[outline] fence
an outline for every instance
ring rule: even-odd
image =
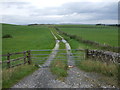
[[[5,60],[2,62],[2,65],[3,67],[6,67],[6,65],[5,64],[7,64],[7,66],[9,68],[13,67],[28,63],[28,64],[31,64],[31,55],[30,54],[31,54],[31,51],[23,51],[23,52],[17,52],[17,53],[9,53],[5,55],[2,55],[2,59],[3,57],[6,57],[7,60]],[[18,57],[14,59],[10,58],[15,55],[19,56],[20,54],[23,55],[21,57]],[[16,63],[12,64],[13,62],[16,62]],[[20,61],[20,62],[17,62]],[[22,61],[23,61],[23,62]],[[22,62],[22,63],[21,63]]]
[[[48,60],[50,55],[52,55],[51,51],[53,50],[32,50],[30,51],[34,54],[31,54],[32,58],[31,56],[32,60],[32,62],[35,64],[40,64],[38,65],[42,64],[47,60]],[[52,59],[54,60],[67,60],[68,55],[67,52],[62,52],[67,50],[65,49],[61,49],[57,50],[54,50],[58,52],[56,56],[54,56],[56,57]],[[73,49],[71,50],[72,54],[72,58],[73,56],[77,62],[77,60],[79,57],[82,58],[80,57],[84,58],[85,56],[84,52],[85,54],[84,50],[80,49]],[[81,51],[79,52],[73,52],[75,51]],[[42,53],[43,54],[40,53],[41,51]]]
[[[5,58],[2,63],[1,61],[3,68],[5,67],[9,68],[25,64],[27,63],[30,64],[32,63],[41,65],[42,64],[48,59],[51,54],[52,50],[50,49],[46,50],[31,50],[22,52],[14,53],[9,53],[5,55],[2,55],[2,59],[4,57],[6,57],[6,61]],[[72,54],[72,56],[71,54],[72,58],[76,61],[79,60],[83,60],[87,58],[92,58],[92,60],[98,60],[104,62],[120,63],[120,54],[118,53],[106,51],[99,50],[95,50],[81,49],[73,49],[71,50]],[[67,57],[67,53],[59,53],[58,57],[59,55],[59,57],[54,58],[54,60],[63,60],[67,59],[65,57]],[[65,49],[56,50],[58,51],[58,52],[62,50],[67,50]],[[15,55],[17,57],[11,57]],[[20,56],[20,57],[18,56],[19,54]],[[64,55],[64,58],[63,56]],[[13,59],[14,58],[16,59]]]
[[[94,60],[99,60],[103,62],[110,63],[108,62],[115,63],[120,63],[120,54],[118,53],[108,51],[98,50],[90,50],[86,49],[86,57],[88,58],[92,58]]]
[[[31,64],[31,63],[40,65],[44,63],[49,57],[51,55],[52,49],[47,49],[49,50],[31,50],[22,52],[14,53],[9,53],[5,55],[2,55],[2,57],[6,57],[6,60],[3,60],[2,64],[3,68],[10,68],[21,65],[26,64],[26,63]],[[76,61],[78,61],[76,60],[81,58],[81,57],[85,58],[84,50],[80,49],[82,50],[78,49],[73,49],[70,51],[72,51],[75,53],[72,53],[72,54]],[[61,60],[65,60],[64,56],[68,57],[67,56],[67,53],[59,53],[59,57],[55,57],[54,60],[59,60],[57,59]],[[67,50],[65,49],[56,50],[58,51],[58,52]],[[14,56],[15,54],[17,58],[13,57],[14,58],[16,59],[12,59],[13,54]],[[76,52],[76,54],[74,51],[79,51],[81,52]],[[21,56],[20,57],[17,55],[21,54]]]

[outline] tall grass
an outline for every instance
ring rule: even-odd
[[[118,74],[119,74],[118,70],[118,66],[114,64],[110,64],[108,65],[105,63],[98,61],[87,59],[89,60],[81,60],[83,59],[76,61],[76,65],[78,68],[87,72],[93,72],[101,74],[101,75],[98,79],[99,81],[104,82],[105,82],[116,87],[119,87],[120,84],[117,82],[119,82],[119,78]]]
[[[109,65],[105,63],[98,61],[94,61],[89,59],[87,60],[83,60],[76,62],[76,64],[79,68],[89,72],[94,72],[101,73],[107,76],[117,76],[118,72],[117,66],[114,64],[109,64]]]
[[[37,67],[36,67],[32,65],[21,65],[23,66],[19,66],[14,68],[7,69],[3,69],[2,74],[2,88],[10,88],[12,86],[24,77],[28,75],[29,74],[30,74],[36,70],[37,70]]]

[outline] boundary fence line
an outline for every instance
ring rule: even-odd
[[[34,52],[40,52],[38,51],[42,52],[47,51],[52,51],[52,49],[46,49],[44,50],[32,50],[20,52],[14,53],[9,53],[2,55],[0,55],[2,57],[6,57],[7,59],[8,60],[1,61],[0,64],[5,64],[5,63],[7,64],[7,68],[15,67],[21,65],[26,64],[26,63],[30,64],[32,63],[32,59],[36,58],[37,59],[42,58],[42,59],[41,61],[45,59],[47,59],[48,56],[52,54],[43,54],[37,53],[37,54]],[[84,55],[85,59],[97,60],[108,63],[111,62],[117,64],[115,63],[120,63],[120,54],[118,53],[107,51],[97,50],[81,49],[71,49],[71,51],[79,51],[84,52],[85,56]],[[79,53],[74,53],[76,52],[72,53],[73,57],[81,56],[82,54],[78,52]],[[15,59],[11,59],[11,55],[12,56],[14,55],[22,55],[22,57],[18,57]],[[17,64],[11,65],[12,62],[16,62],[14,61],[23,61],[23,63],[19,63]],[[56,50],[58,51],[65,50],[67,49],[59,49],[61,50]],[[59,53],[65,55],[68,53]],[[62,57],[60,57],[58,58],[62,60]],[[41,56],[44,55],[44,57]],[[76,55],[78,56],[73,56]],[[38,56],[40,57],[37,57]]]

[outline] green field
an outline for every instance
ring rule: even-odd
[[[81,37],[86,40],[89,40],[94,41],[99,43],[108,45],[118,47],[118,28],[116,27],[106,26],[102,26],[88,25],[58,25],[58,26],[60,30],[68,33],[69,34],[76,35]]]
[[[33,26],[17,25],[3,24],[2,27],[3,27],[2,32],[2,37],[7,36],[5,35],[9,35],[12,37],[10,38],[2,38],[2,52],[3,54],[12,53],[20,52],[29,50],[33,50],[48,49],[53,49],[55,44],[55,42],[54,38],[51,33],[49,28],[46,26],[45,25]],[[8,69],[4,68],[8,64],[2,64],[3,68],[2,72],[3,78],[2,77],[3,82],[2,84],[3,88],[9,88],[20,80],[24,77],[30,74],[39,68],[35,67],[34,63],[33,63],[30,65],[27,64],[13,68]],[[21,55],[15,55],[10,57],[12,58],[10,59],[14,59],[20,57],[24,57]],[[24,60],[20,61],[11,62],[12,65],[17,64],[23,62],[23,61]],[[44,63],[46,59],[42,61],[38,61],[35,63],[39,64],[43,64]],[[2,60],[7,60],[6,57],[3,57]],[[39,53],[43,53],[44,52],[37,52]],[[34,54],[36,54],[35,51]],[[46,57],[44,56],[43,56],[41,57]],[[46,52],[45,53],[49,53],[47,52]]]
[[[101,26],[95,26],[91,25],[93,26],[85,25],[58,25],[56,26],[60,29],[59,30],[67,33],[72,35],[76,35],[81,37],[85,40],[89,40],[98,42],[102,44],[107,44],[111,46],[118,46],[118,31],[117,27]],[[102,74],[107,77],[102,78],[107,82],[110,82],[110,84],[115,84],[113,85],[117,86],[117,74],[118,68],[117,70],[117,65],[113,64],[105,65],[107,64],[93,59],[85,59],[84,60],[83,55],[75,59],[76,65],[78,68],[87,72],[96,72]],[[69,43],[70,44],[72,49],[100,49],[100,50],[103,48],[99,47],[96,47],[93,45],[86,44],[75,40],[76,39],[72,39],[68,36],[61,33],[60,33]],[[74,54],[74,52],[77,53],[81,53],[81,51],[73,51]]]
[[[118,45],[118,31],[117,27],[104,26],[84,25],[37,25],[33,26],[21,25],[17,25],[3,24],[2,27],[3,28],[2,33],[2,37],[5,37],[9,35],[11,36],[8,38],[2,38],[2,53],[5,54],[9,53],[20,52],[30,50],[50,49],[53,49],[55,45],[55,40],[53,36],[50,31],[50,30],[53,31],[53,32],[60,41],[62,39],[56,34],[58,33],[54,27],[55,26],[57,26],[60,30],[68,33],[69,34],[76,35],[81,37],[86,40],[89,40],[98,42],[102,44],[106,44],[108,45],[117,47]],[[26,64],[26,65],[19,66],[14,68],[7,69],[3,68],[3,86],[4,88],[8,88],[15,84],[16,83],[24,77],[30,74],[39,68],[35,67],[36,62],[38,64],[43,64],[46,60],[45,58],[43,61],[39,61],[32,59],[32,61],[36,61],[30,65]],[[107,76],[117,77],[116,76],[116,66],[112,65],[107,66],[106,64],[100,62],[96,62],[92,60],[82,60],[82,58],[84,55],[82,54],[83,55],[78,58],[78,63],[76,60],[76,65],[77,67],[86,71],[92,72],[96,72],[104,74]],[[60,53],[64,53],[67,51],[59,51],[55,59],[55,60],[52,61],[50,69],[52,73],[56,75],[58,80],[63,80],[64,82],[64,78],[68,75],[67,71],[68,69],[67,65],[67,61],[66,56],[62,55],[60,55]],[[64,35],[62,35],[68,42],[70,45],[72,49],[87,49],[85,48],[92,49],[97,49],[100,47],[95,47],[91,45],[91,46],[87,44],[81,43]],[[47,54],[51,52],[49,51],[45,52],[31,52],[34,54]],[[60,49],[65,49],[65,45],[61,42],[60,43]],[[12,57],[10,58],[12,59],[14,59],[20,57],[22,56],[17,55]],[[47,57],[45,56],[37,56],[37,58],[41,59],[43,57]],[[59,57],[64,57],[65,60],[60,60]],[[7,59],[3,57],[2,60],[7,60]],[[13,64],[15,64],[17,63],[15,61]],[[19,61],[18,63],[21,63],[21,61]],[[75,52],[78,53],[80,52]]]
[[[19,52],[29,50],[33,50],[48,49],[52,49],[54,47],[55,43],[54,38],[51,33],[48,27],[44,26],[45,25],[41,26],[43,25],[39,26],[31,26],[15,25],[3,24],[2,36],[7,35],[5,34],[9,34],[13,37],[11,38],[3,38],[2,40],[2,44],[3,48],[2,46],[3,51],[2,49],[3,54],[14,52]]]

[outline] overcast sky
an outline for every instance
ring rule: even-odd
[[[88,24],[102,23],[109,24],[114,24],[118,23],[118,1],[120,0],[4,0],[0,1],[0,16],[2,16],[2,21],[0,21],[0,22],[4,23],[19,24],[30,24],[34,23],[45,24],[52,24],[57,23],[55,24],[64,23],[69,23]]]

